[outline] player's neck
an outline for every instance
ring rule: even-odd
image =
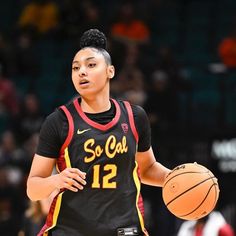
[[[99,113],[104,112],[109,110],[111,106],[111,103],[109,97],[107,98],[99,98],[92,100],[82,99],[80,105],[83,112],[88,113]]]

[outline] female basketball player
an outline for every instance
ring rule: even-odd
[[[115,100],[109,97],[110,81],[114,76],[115,71],[109,54],[106,50],[106,38],[104,34],[96,29],[92,29],[85,32],[81,38],[80,44],[81,48],[75,56],[72,63],[72,80],[75,88],[80,95],[66,105],[61,107],[47,117],[41,130],[38,148],[33,161],[27,184],[27,194],[31,200],[38,200],[49,197],[52,193],[56,193],[49,212],[45,226],[38,235],[66,236],[106,236],[129,235],[148,235],[144,227],[142,199],[140,193],[140,182],[156,186],[162,186],[165,179],[170,170],[156,161],[151,147],[150,128],[147,116],[143,109],[139,106],[131,105],[127,102]],[[54,166],[57,166],[58,173],[51,176]]]

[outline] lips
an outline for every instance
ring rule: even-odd
[[[84,85],[89,83],[89,81],[85,79],[82,79],[79,83],[80,85]]]

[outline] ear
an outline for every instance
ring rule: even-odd
[[[114,77],[115,73],[115,69],[113,65],[109,65],[107,69],[108,77],[110,79],[112,79]]]

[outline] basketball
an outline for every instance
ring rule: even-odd
[[[187,163],[178,166],[172,170],[167,177],[163,186],[162,190],[162,194],[163,200],[165,204],[169,211],[177,217],[181,219],[188,220],[196,220],[202,218],[210,213],[215,207],[218,200],[219,194],[219,187],[217,179],[211,171],[205,167],[199,164],[195,163]]]

